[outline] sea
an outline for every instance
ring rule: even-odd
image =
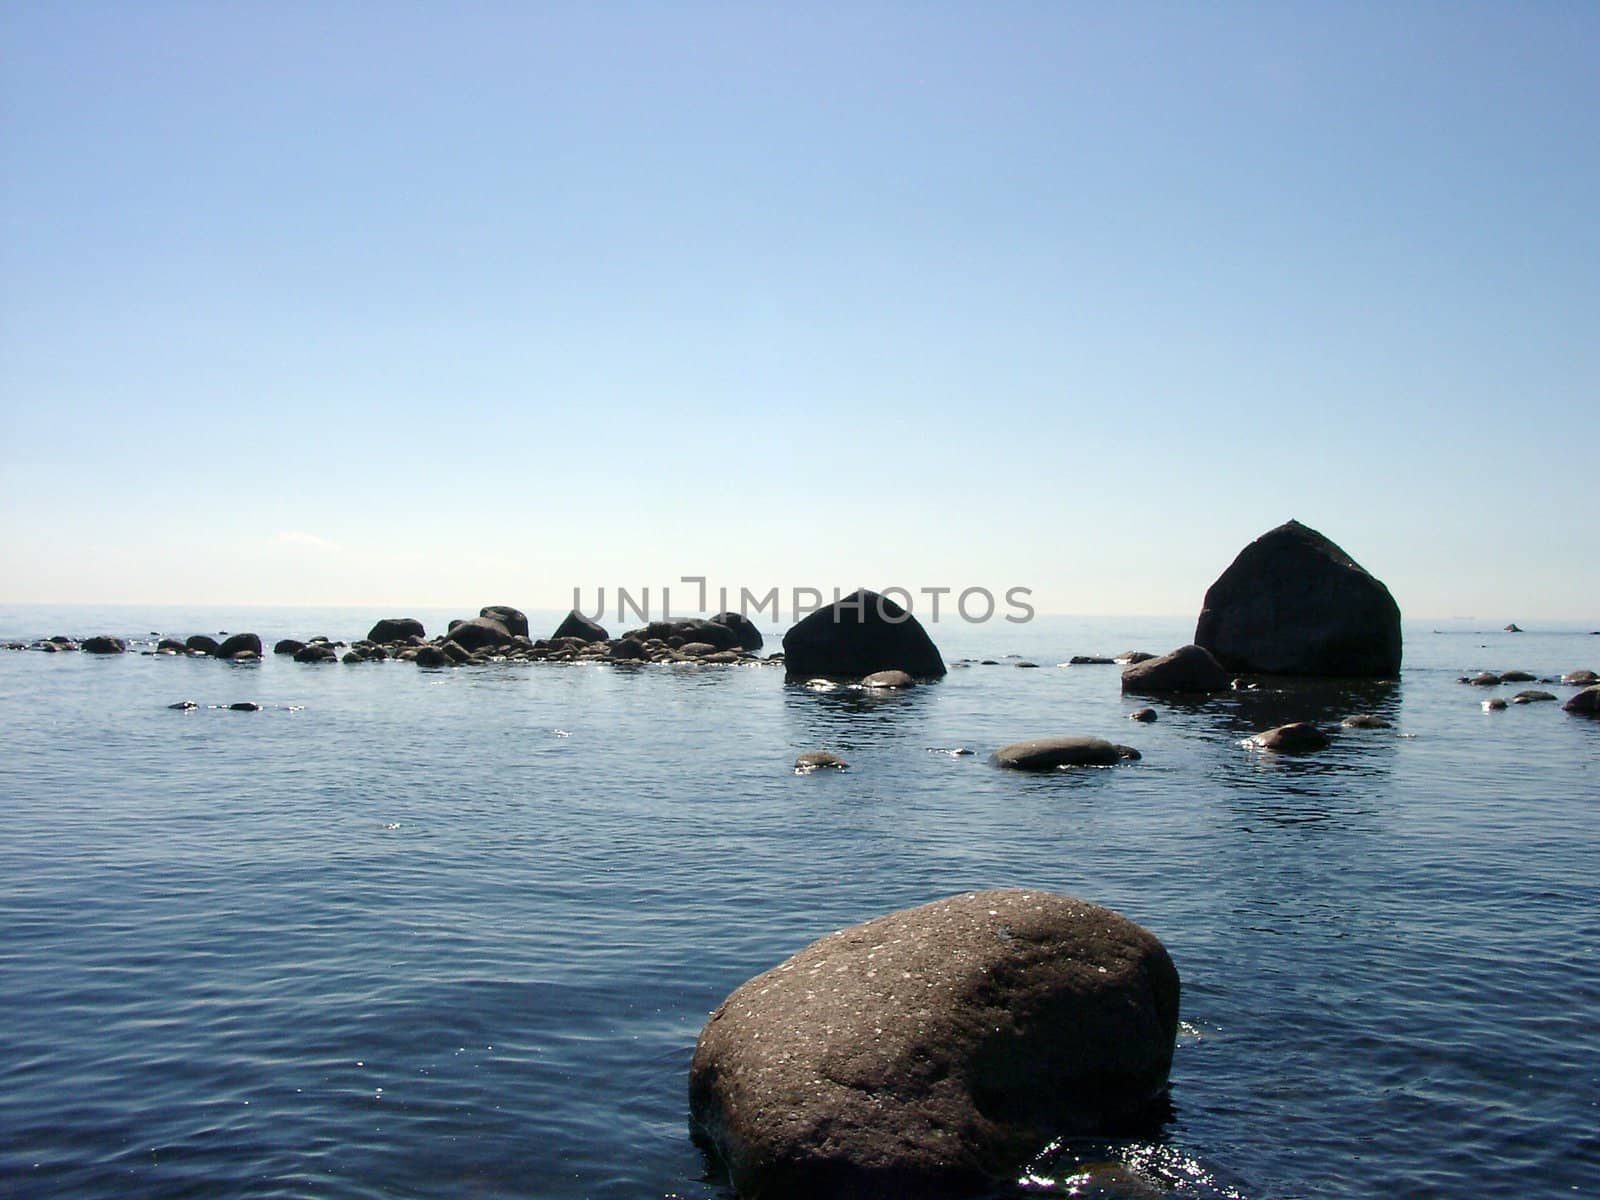
[[[378,616],[418,616],[433,632],[458,610],[0,608],[0,641],[108,633],[135,640],[126,656],[0,651],[0,1189],[4,1197],[727,1200],[733,1194],[688,1136],[687,1065],[705,1017],[734,987],[830,931],[903,907],[996,885],[1052,889],[1113,907],[1161,937],[1182,975],[1182,1019],[1165,1126],[1140,1141],[1063,1140],[1044,1148],[1005,1195],[1206,1198],[1600,1196],[1600,723],[1544,702],[1485,711],[1484,700],[1552,684],[1465,687],[1458,676],[1517,668],[1543,678],[1600,665],[1600,637],[1579,626],[1501,632],[1502,621],[1408,622],[1398,682],[1235,691],[1198,704],[1124,698],[1116,665],[1065,665],[1072,656],[1165,651],[1191,640],[1193,618],[1059,617],[927,626],[953,668],[945,681],[883,696],[786,684],[779,666],[298,664],[274,655],[252,665],[141,654],[158,634],[357,639]],[[1062,733],[1099,735],[1140,749],[1139,762],[1036,776],[999,770],[987,756],[1005,742]],[[1249,734],[1297,718],[1335,729],[1325,752],[1285,758],[1247,748]],[[796,775],[796,754],[826,747],[850,768]],[[1387,716],[1392,729],[1338,731],[1355,711]],[[529,613],[535,635],[553,629],[561,613]],[[1159,710],[1152,725],[1127,719],[1145,703]]]

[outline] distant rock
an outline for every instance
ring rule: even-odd
[[[243,652],[247,652],[254,657],[261,657],[263,646],[261,639],[254,633],[239,633],[231,636],[221,643],[213,653],[219,658],[234,659]]]
[[[840,756],[830,751],[818,750],[803,753],[797,757],[794,766],[796,773],[808,773],[821,769],[845,769],[849,764]]]
[[[724,625],[733,631],[737,639],[736,646],[741,649],[755,651],[763,648],[764,640],[759,630],[749,618],[740,613],[730,612],[721,612],[709,619],[714,623]]]
[[[647,653],[642,643],[632,638],[623,638],[609,644],[609,654],[615,661],[637,661],[647,658]]]
[[[1502,681],[1500,676],[1492,672],[1482,671],[1468,678],[1466,682],[1473,686],[1498,686]]]
[[[994,752],[994,761],[1001,767],[1019,770],[1041,771],[1070,766],[1109,766],[1125,760],[1137,760],[1142,756],[1136,749],[1094,737],[1067,735],[1026,740],[1004,746]]]
[[[1500,673],[1500,681],[1504,683],[1523,682],[1533,682],[1537,678],[1533,674],[1520,670],[1513,670]]]
[[[1231,684],[1231,677],[1208,651],[1197,645],[1188,645],[1157,658],[1148,659],[1127,667],[1120,678],[1123,692],[1144,693],[1181,693],[1200,694],[1228,690]]]
[[[1154,722],[1158,719],[1158,715],[1155,709],[1147,707],[1143,707],[1134,710],[1128,714],[1128,719],[1146,723]]]
[[[124,640],[113,636],[101,635],[85,639],[79,646],[84,653],[102,655],[125,654],[127,647]]]
[[[1593,670],[1581,669],[1564,673],[1560,678],[1560,682],[1565,685],[1580,686],[1589,686],[1600,682],[1600,678]]]
[[[812,613],[789,629],[783,641],[787,677],[800,680],[821,677],[858,680],[881,670],[901,670],[918,680],[942,678],[948,671],[937,648],[916,618],[890,599],[863,588],[840,601]]]
[[[1115,656],[1113,662],[1118,664],[1133,665],[1158,657],[1152,653],[1138,650],[1129,650]]]
[[[1313,723],[1304,721],[1283,725],[1253,736],[1248,741],[1256,747],[1278,753],[1296,754],[1313,752],[1329,746],[1329,737]]]
[[[1579,692],[1569,699],[1563,706],[1564,711],[1573,713],[1589,715],[1600,714],[1600,685],[1593,685]]]
[[[1014,667],[1021,669],[1040,669],[1040,664],[1030,660],[1015,662]]]
[[[413,636],[426,637],[424,624],[415,618],[385,618],[376,621],[366,636],[368,640],[377,643],[389,643],[405,641]]]
[[[453,659],[437,646],[428,645],[416,649],[413,660],[419,667],[447,667],[453,665]]]
[[[479,616],[497,622],[506,628],[512,636],[530,637],[530,632],[527,618],[524,613],[513,607],[501,605],[492,605],[481,608]]]
[[[305,647],[306,643],[293,638],[284,638],[275,643],[272,651],[276,654],[293,656]]]
[[[163,636],[158,642],[156,648],[158,652],[184,652],[187,647],[183,640]]]
[[[1357,714],[1346,717],[1341,723],[1342,727],[1350,729],[1383,729],[1392,727],[1392,722],[1380,716],[1371,714]]]
[[[1500,711],[1504,710],[1508,707],[1506,699],[1496,697],[1482,701],[1482,708],[1487,712]]]
[[[1527,690],[1516,693],[1510,700],[1515,704],[1523,704],[1554,701],[1558,698],[1551,693],[1537,690]]]
[[[646,642],[656,639],[675,647],[696,642],[708,643],[718,650],[738,649],[740,636],[729,626],[701,618],[686,618],[652,622],[642,628],[626,632],[623,636]]]
[[[332,662],[337,660],[337,650],[328,642],[312,642],[305,645],[293,654],[293,660],[298,663]]]
[[[1074,655],[1069,660],[1069,665],[1112,665],[1118,660],[1108,657],[1084,655]]]
[[[1308,676],[1386,677],[1398,675],[1401,663],[1400,611],[1387,588],[1323,535],[1292,519],[1249,544],[1207,591],[1195,635],[1195,643],[1209,650],[1224,667],[1235,672]]]
[[[193,653],[209,655],[215,655],[220,648],[220,643],[206,635],[194,635],[186,639],[185,644],[186,649]]]
[[[688,642],[678,648],[680,655],[691,658],[699,658],[713,655],[718,653],[718,647],[706,642]]]
[[[1058,1137],[1145,1131],[1165,1092],[1178,1024],[1179,975],[1155,936],[1117,913],[1069,896],[1011,889],[962,894],[831,933],[737,989],[711,1014],[702,1031],[690,1067],[691,1134],[723,1162],[739,1195],[767,1200],[936,1200],[1006,1191],[1031,1159]]]
[[[194,711],[199,707],[197,703],[191,700],[184,700],[166,706],[170,709],[182,711]]]
[[[574,609],[563,620],[551,636],[551,641],[562,638],[576,638],[585,643],[609,641],[609,635],[602,626],[586,617]]]
[[[257,712],[261,710],[261,704],[251,701],[244,701],[228,704],[228,709],[232,711],[249,712]]]
[[[1514,623],[1512,623],[1504,627],[1503,631],[1511,633],[1520,633],[1524,631]]]
[[[505,646],[512,641],[513,635],[505,625],[493,618],[481,617],[468,620],[451,622],[446,639],[468,651]]]

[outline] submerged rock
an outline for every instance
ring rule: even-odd
[[[1158,715],[1155,709],[1148,707],[1143,707],[1134,710],[1128,714],[1128,719],[1146,723],[1154,722],[1158,719]]]
[[[1022,770],[1049,770],[1066,766],[1109,766],[1125,760],[1141,759],[1140,751],[1128,746],[1115,744],[1100,738],[1074,735],[1064,735],[1026,740],[1004,746],[994,752],[994,761],[1001,767]]]
[[[1523,704],[1554,701],[1558,698],[1553,693],[1537,690],[1525,690],[1515,694],[1510,701],[1515,704]]]
[[[1346,717],[1341,723],[1342,727],[1352,729],[1383,729],[1391,727],[1391,722],[1381,716],[1370,714],[1356,714]]]
[[[1473,686],[1498,686],[1502,681],[1500,676],[1492,672],[1484,671],[1467,678],[1466,682]]]
[[[812,613],[788,630],[783,641],[786,673],[792,680],[813,678],[860,679],[879,671],[900,669],[916,679],[940,679],[948,672],[937,648],[916,618],[890,599],[863,588],[840,601]]]
[[[286,638],[278,641],[273,648],[273,654],[293,656],[305,647],[306,643],[293,638]]]
[[[1123,651],[1112,660],[1117,664],[1134,665],[1158,657],[1152,653],[1138,650]]]
[[[220,644],[214,639],[206,635],[194,635],[186,639],[185,644],[186,649],[193,653],[208,655],[215,655],[220,648]]]
[[[184,700],[166,706],[170,709],[182,711],[194,711],[199,707],[197,703],[191,700]]]
[[[943,1200],[1009,1184],[1027,1161],[1057,1137],[1140,1129],[1165,1091],[1177,1030],[1180,979],[1165,949],[1153,935],[1114,911],[1077,899],[1045,892],[1008,889],[965,894],[892,914],[830,934],[737,989],[709,1016],[689,1068],[691,1127],[695,1140],[718,1155],[739,1193],[767,1200]]]
[[[261,704],[250,701],[242,701],[229,704],[228,709],[232,711],[247,712],[257,712],[261,710]]]
[[[1278,753],[1296,754],[1313,752],[1329,746],[1329,737],[1312,722],[1294,722],[1274,728],[1253,736],[1248,741],[1256,747]]]
[[[1231,677],[1208,651],[1197,645],[1188,645],[1157,658],[1148,659],[1127,667],[1120,678],[1123,692],[1146,693],[1206,693],[1227,690],[1231,684]]]
[[[1565,685],[1590,686],[1600,682],[1600,678],[1593,670],[1581,669],[1564,673],[1560,678],[1560,682]]]
[[[1489,712],[1505,710],[1508,706],[1506,700],[1502,698],[1496,697],[1482,701],[1482,707],[1484,711]]]
[[[1314,676],[1383,677],[1397,675],[1401,664],[1400,610],[1386,587],[1322,534],[1292,519],[1252,542],[1208,589],[1196,628],[1195,643],[1208,649],[1224,667],[1235,672]]]
[[[1537,676],[1523,670],[1512,670],[1501,673],[1499,677],[1501,682],[1505,683],[1520,682],[1534,682]]]
[[[826,750],[804,752],[798,756],[794,764],[796,773],[808,773],[821,769],[845,769],[849,765],[841,756]]]

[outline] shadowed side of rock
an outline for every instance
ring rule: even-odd
[[[916,679],[940,679],[948,672],[940,652],[918,620],[892,600],[864,588],[806,617],[788,630],[783,641],[787,677],[791,679],[829,678],[857,680],[881,671],[899,670]]]

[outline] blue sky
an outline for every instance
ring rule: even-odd
[[[1243,543],[1291,516],[1322,529],[1389,584],[1407,615],[1595,621],[1600,538],[1592,497],[1600,423],[1600,7],[1585,3],[1356,5],[104,4],[0,5],[0,601],[30,602],[564,605],[575,588],[663,585],[693,573],[730,586],[1030,586],[1039,611],[1188,613]]]

